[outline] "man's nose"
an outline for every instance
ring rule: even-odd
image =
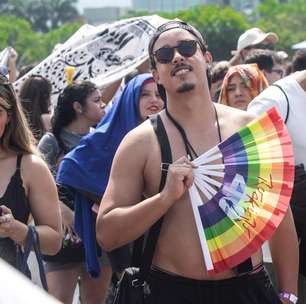
[[[175,63],[182,61],[186,60],[185,59],[185,57],[179,53],[179,52],[177,48],[174,48],[174,53],[173,60],[171,60]]]

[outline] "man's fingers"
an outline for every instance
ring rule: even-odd
[[[186,187],[189,188],[192,186],[194,179],[194,177],[192,173],[189,174],[185,177],[184,182]]]
[[[192,166],[190,167],[195,168],[199,167],[197,166],[185,156],[182,156],[182,157],[178,159],[178,160],[173,163],[173,165],[176,164],[182,164]]]

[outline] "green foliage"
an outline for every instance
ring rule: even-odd
[[[41,35],[42,37],[42,43],[44,44],[47,54],[51,53],[55,45],[59,43],[64,43],[67,39],[71,37],[73,33],[75,33],[82,25],[82,23],[78,22],[80,23],[68,23],[59,28],[49,32],[45,35]]]
[[[292,53],[291,46],[296,43],[297,43],[306,39],[306,29],[304,25],[306,24],[306,0],[292,0],[287,3],[279,3],[275,0],[265,0],[258,8],[258,12],[260,16],[259,20],[254,24],[259,27],[265,31],[272,31],[278,34],[279,38],[279,42],[277,45],[277,49],[284,50],[290,54]]]
[[[236,45],[238,38],[248,27],[248,25],[244,17],[229,7],[222,8],[217,5],[207,5],[203,6],[196,6],[187,11],[182,11],[177,14],[178,18],[190,23],[194,26],[201,32],[208,44],[210,50],[215,60],[219,60],[229,58],[231,50],[236,49]]]
[[[0,22],[0,50],[1,50],[8,46],[13,46],[17,51],[20,55],[19,58],[19,62],[29,62],[33,58],[38,58],[41,48],[39,41],[39,35],[32,32],[30,23],[28,21],[11,16],[7,16],[5,17],[1,17]],[[28,48],[32,45],[33,47]]]
[[[209,46],[209,49],[212,53],[214,60],[219,60],[231,57],[230,52],[231,50],[236,49],[236,45],[238,38],[249,26],[246,20],[243,16],[232,9],[233,8],[227,7],[223,8],[217,5],[202,5],[200,6],[194,6],[188,10],[180,11],[176,13],[163,13],[157,12],[157,14],[165,18],[171,19],[178,18],[191,24],[199,30],[203,35]],[[139,12],[130,11],[128,17],[139,16]],[[142,12],[142,15],[148,15],[148,12]]]
[[[161,16],[170,19],[178,18],[194,25],[203,35],[207,42],[215,60],[229,59],[231,50],[235,49],[238,38],[246,29],[256,26],[267,32],[272,31],[278,33],[280,40],[276,48],[291,53],[291,45],[306,39],[306,28],[302,26],[306,24],[306,0],[292,0],[285,3],[280,3],[276,0],[265,0],[259,5],[257,10],[254,14],[255,21],[249,21],[241,14],[228,7],[213,5],[196,6],[184,11],[173,13],[156,13]],[[18,66],[40,61],[48,56],[56,44],[65,42],[83,23],[80,19],[75,23],[69,23],[65,24],[65,20],[74,20],[75,16],[71,8],[77,0],[0,0],[0,51],[9,45],[14,47],[19,55]],[[147,12],[135,12],[131,11],[125,17],[152,15]],[[34,24],[39,21],[47,27],[43,28]],[[47,34],[41,34],[44,30]]]
[[[0,50],[1,50],[8,46],[13,46],[19,54],[18,65],[21,66],[36,62],[39,62],[45,58],[51,53],[54,46],[58,43],[63,43],[83,24],[79,23],[68,24],[46,34],[37,33],[32,31],[30,23],[28,21],[11,16],[7,16],[5,17],[1,17],[0,22]]]
[[[25,19],[29,21],[34,31],[44,32],[48,32],[50,30],[55,29],[67,22],[73,22],[79,19],[80,17],[76,8],[75,7],[77,0],[6,0],[2,0],[0,7],[0,15],[13,15],[20,18]]]

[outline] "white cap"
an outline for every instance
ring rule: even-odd
[[[266,33],[261,30],[262,29],[256,28],[252,28],[246,31],[239,37],[237,45],[237,50],[234,50],[231,52],[233,55],[250,46],[256,45],[261,43],[268,44],[273,44],[277,43],[279,39],[278,38],[277,34],[273,32]]]

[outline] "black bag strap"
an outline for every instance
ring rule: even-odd
[[[34,226],[30,225],[28,225],[28,231],[24,246],[24,250],[22,250],[21,246],[17,244],[17,267],[20,271],[26,275],[30,274],[29,273],[29,270],[27,262],[29,257],[29,255],[33,247],[35,253],[39,269],[39,272],[42,285],[45,290],[48,291],[47,281],[43,264],[43,260],[40,248],[39,236]]]
[[[146,279],[151,266],[154,253],[156,245],[159,235],[163,220],[163,216],[150,228],[143,253],[141,259],[139,277],[139,283],[142,284]],[[158,140],[160,146],[161,154],[161,163],[172,163],[172,155],[170,145],[167,134],[159,114],[157,114],[150,117],[150,120]],[[160,182],[159,191],[162,191],[166,182],[167,172],[166,170],[161,170],[161,178]],[[141,247],[138,242],[137,247],[139,256],[139,251],[143,248]],[[133,256],[135,254],[133,251]]]
[[[287,108],[286,119],[285,117],[284,123],[286,124],[289,117],[289,113],[290,109],[288,96],[287,95],[283,88],[280,85],[276,84],[272,84],[272,86],[278,87],[283,93],[285,96],[287,104]]]

